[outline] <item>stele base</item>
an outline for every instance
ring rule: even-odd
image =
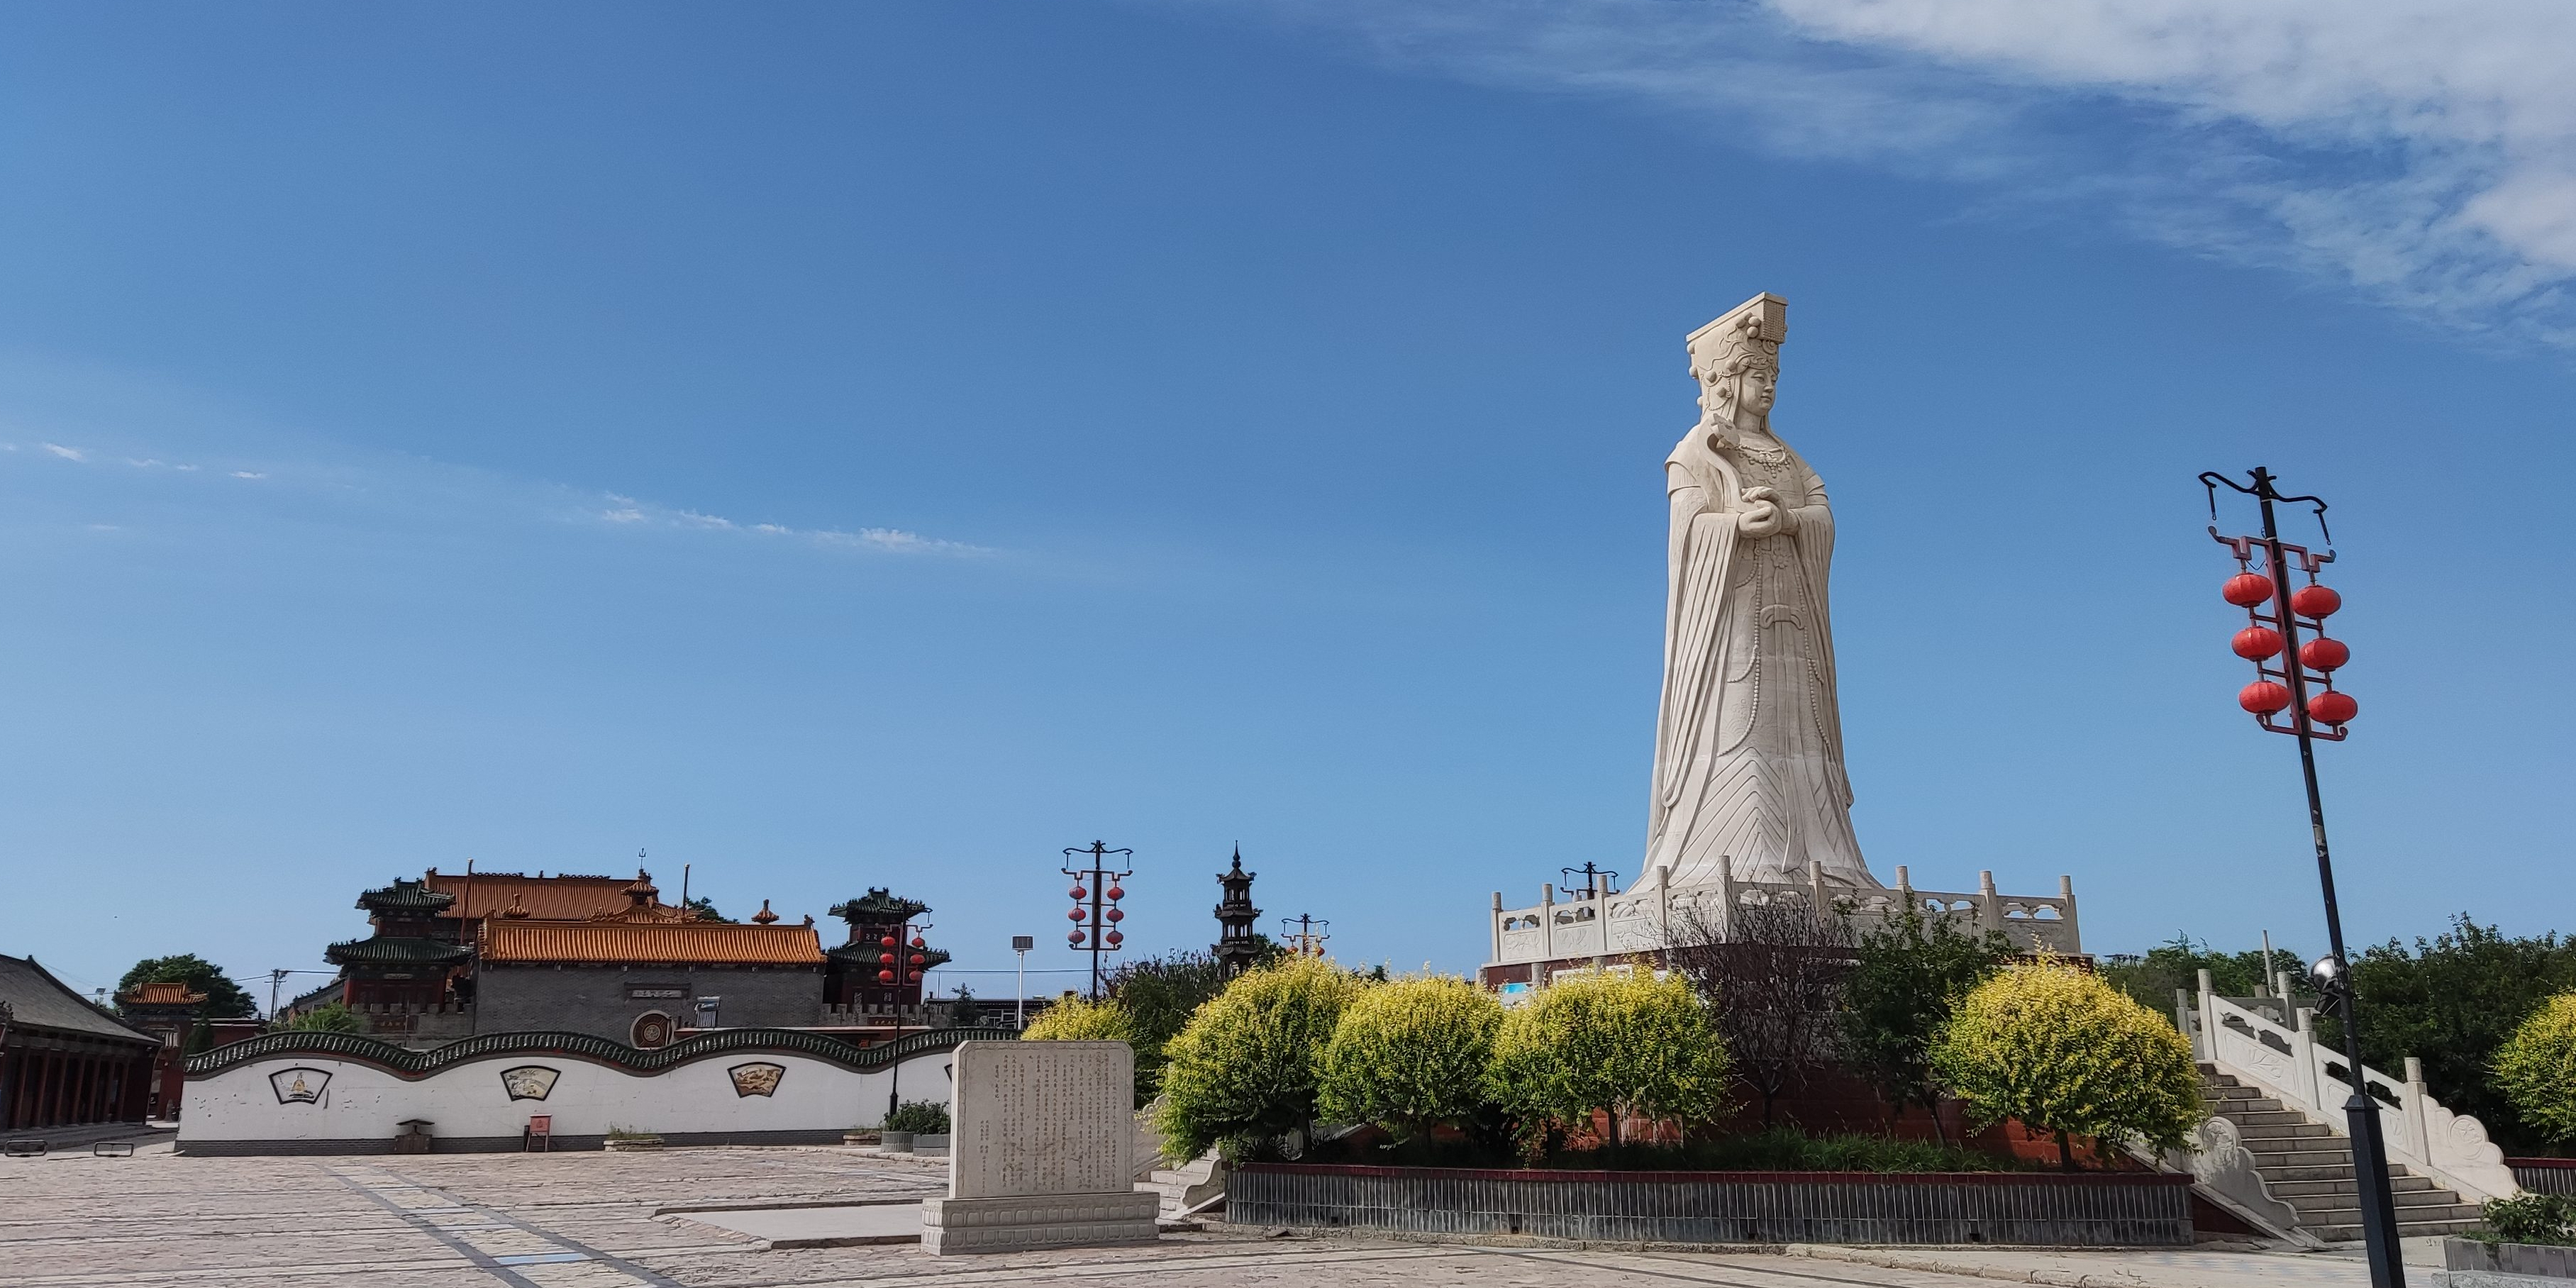
[[[1009,1251],[1151,1242],[1156,1239],[1160,1197],[1155,1191],[1130,1191],[1108,1193],[972,1199],[932,1198],[923,1203],[922,1245],[932,1255]]]

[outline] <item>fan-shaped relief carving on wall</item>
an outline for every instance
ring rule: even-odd
[[[560,1075],[560,1070],[545,1066],[527,1065],[501,1070],[499,1076],[511,1100],[546,1100]]]
[[[774,1095],[786,1071],[785,1066],[768,1062],[753,1062],[730,1067],[727,1071],[738,1098],[754,1096],[769,1097]]]

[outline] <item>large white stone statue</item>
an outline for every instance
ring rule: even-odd
[[[1700,388],[1701,419],[1666,459],[1670,520],[1666,646],[1645,878],[1675,887],[1714,884],[1727,872],[1740,881],[1804,881],[1812,861],[1835,883],[1874,888],[1848,816],[1853,797],[1845,768],[1827,595],[1835,526],[1821,479],[1770,428],[1786,302],[1766,293],[1751,299],[1688,337],[1691,371]]]

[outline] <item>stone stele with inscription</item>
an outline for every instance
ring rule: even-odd
[[[1124,1042],[996,1042],[964,1042],[954,1054],[949,1193],[924,1202],[923,1247],[933,1255],[1143,1242],[1155,1239],[1160,1196],[1132,1185],[1134,1051]]]

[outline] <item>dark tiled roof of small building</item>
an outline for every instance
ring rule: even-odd
[[[325,960],[335,965],[447,965],[464,961],[472,955],[471,949],[461,946],[423,938],[386,938],[380,937],[331,944],[324,951]]]
[[[880,956],[885,950],[879,942],[845,944],[828,950],[825,955],[844,962],[864,965],[872,969],[882,967]],[[918,951],[924,962],[917,968],[906,965],[906,969],[930,969],[952,960],[952,954],[945,950],[936,948],[926,948]],[[914,951],[907,948],[897,948],[898,960],[907,962]]]
[[[870,888],[865,895],[833,906],[828,911],[828,915],[853,922],[877,922],[900,921],[931,911],[929,905],[910,899],[892,896],[887,888]]]
[[[390,886],[363,892],[358,898],[356,907],[372,912],[405,912],[417,914],[430,914],[444,910],[455,902],[455,896],[431,888],[423,881],[397,878]]]
[[[107,1039],[128,1041],[158,1047],[161,1039],[125,1025],[73,991],[34,960],[0,955],[0,1001],[11,1007],[10,1025],[78,1033]]]

